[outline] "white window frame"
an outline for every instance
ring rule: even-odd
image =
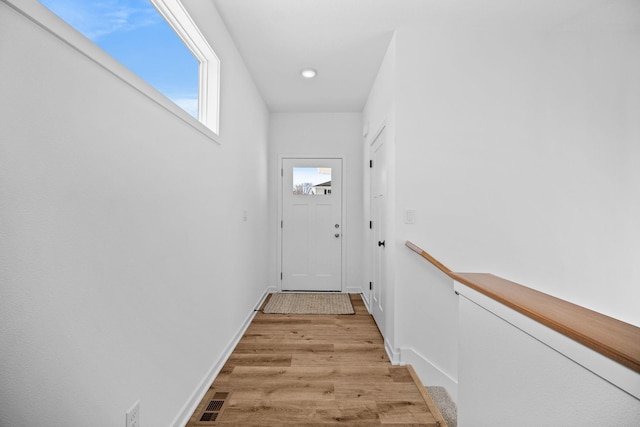
[[[37,0],[0,0],[75,50],[174,115],[220,145],[219,127],[220,93],[220,61],[180,2],[180,0],[151,0],[153,4],[191,51],[199,62],[199,119],[196,119],[120,62],[107,53]]]
[[[156,8],[191,51],[199,62],[199,120],[217,134],[219,133],[219,114],[220,74],[220,61],[217,56],[179,0],[149,0]]]

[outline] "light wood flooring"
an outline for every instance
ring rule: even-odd
[[[324,426],[331,425],[354,426],[439,426],[435,417],[442,418],[436,411],[432,414],[412,376],[412,372],[405,367],[391,365],[384,349],[383,340],[372,318],[359,295],[352,294],[351,298],[356,315],[283,315],[258,313],[211,387],[214,391],[232,391],[231,395],[215,425],[232,426]],[[197,418],[207,401],[203,399],[186,427],[200,426]]]

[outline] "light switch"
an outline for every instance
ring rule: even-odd
[[[407,209],[406,211],[405,209],[405,221],[403,221],[407,224],[414,224],[415,222],[415,210],[411,210]]]

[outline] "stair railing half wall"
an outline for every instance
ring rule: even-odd
[[[529,317],[629,368],[640,374],[640,328],[597,312],[490,274],[482,273],[462,273],[454,272],[445,266],[434,257],[410,241],[406,241],[406,246],[416,252],[454,280],[467,286]]]
[[[405,245],[453,279],[459,307],[458,404],[459,425],[479,425],[495,421],[496,412],[501,412],[501,421],[490,425],[522,425],[521,421],[555,425],[630,425],[640,419],[640,328],[600,313],[490,274],[454,272],[414,243],[407,241]],[[599,409],[602,405],[609,406],[605,413]],[[510,408],[509,415],[503,411],[505,407]]]

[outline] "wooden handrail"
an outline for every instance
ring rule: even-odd
[[[409,241],[405,241],[405,245],[424,258],[444,273],[452,278],[454,278],[452,275],[452,271],[441,263],[436,259],[425,251],[416,245]]]
[[[414,244],[407,240],[406,245],[426,259],[450,277],[459,282],[578,342],[640,374],[640,328],[586,308],[490,274],[480,273],[457,273],[447,269],[441,263]]]

